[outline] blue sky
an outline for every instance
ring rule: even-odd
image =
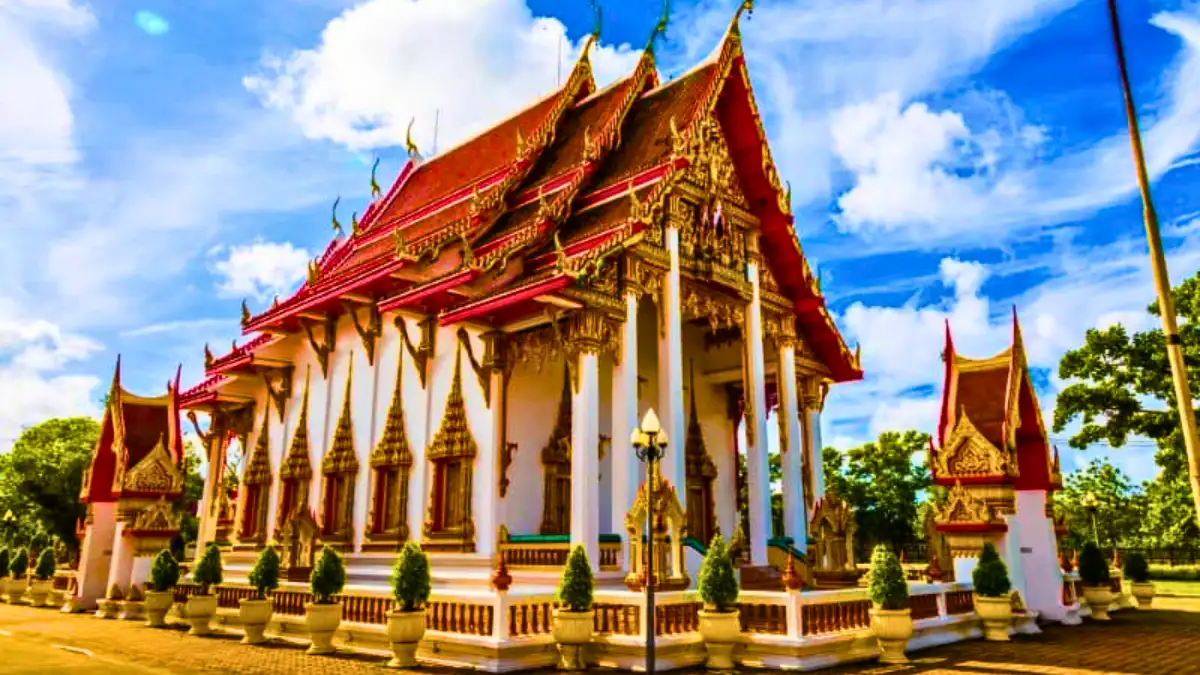
[[[238,335],[238,305],[245,296],[256,309],[294,288],[330,236],[329,207],[340,193],[343,222],[366,204],[370,162],[381,156],[380,183],[389,183],[402,161],[404,129],[415,115],[417,143],[432,151],[435,113],[442,150],[552,89],[593,25],[585,0],[370,0],[356,4],[331,0],[165,2],[9,0],[0,14],[0,210],[5,243],[0,254],[0,450],[25,426],[52,415],[96,413],[117,353],[124,354],[127,387],[157,392],[182,361],[185,383],[200,378],[204,342],[221,351]],[[1057,361],[1092,326],[1120,321],[1140,330],[1154,325],[1144,310],[1152,290],[1104,3],[1100,0],[762,0],[743,28],[749,68],[780,170],[793,187],[797,225],[806,254],[822,269],[826,294],[848,341],[862,343],[866,380],[834,388],[826,407],[824,438],[843,447],[889,429],[932,429],[936,422],[942,323],[949,318],[961,353],[986,357],[1007,346],[1010,306],[1017,304],[1044,410],[1053,408]],[[1200,267],[1200,5],[1193,0],[1125,0],[1121,13],[1173,279],[1178,282]],[[675,76],[708,55],[729,23],[735,0],[675,1],[667,40],[656,49],[664,76]],[[657,2],[604,0],[603,41],[593,58],[599,80],[610,80],[630,70],[661,10]],[[1112,456],[1138,479],[1153,476],[1152,447],[1140,442]],[[1076,453],[1059,442],[1068,469],[1105,450]]]

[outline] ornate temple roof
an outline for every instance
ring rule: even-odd
[[[862,378],[858,357],[845,344],[828,311],[816,277],[801,250],[786,192],[773,162],[745,66],[737,17],[710,58],[671,82],[661,84],[651,49],[645,51],[631,74],[596,92],[588,55],[591,39],[562,88],[476,137],[425,162],[414,150],[391,188],[374,200],[350,234],[336,238],[310,269],[309,279],[296,293],[255,316],[243,311],[244,333],[296,332],[301,322],[344,312],[341,301],[374,302],[382,312],[404,307],[439,316],[442,324],[471,319],[498,324],[518,318],[535,299],[570,286],[586,266],[637,242],[642,232],[662,217],[663,198],[696,159],[706,124],[719,126],[737,182],[760,226],[761,248],[783,298],[795,308],[797,328],[837,382]],[[238,354],[213,359],[214,365],[247,367],[245,345]]]
[[[176,497],[182,489],[182,475],[179,468],[183,457],[183,446],[178,395],[179,389],[179,372],[173,383],[167,382],[167,394],[157,397],[144,397],[133,394],[123,388],[120,381],[121,363],[118,357],[101,424],[101,434],[93,453],[93,458],[84,478],[79,500],[85,503],[114,501],[122,497]]]
[[[1002,482],[1011,483],[1018,489],[1051,489],[1061,486],[1057,452],[1051,453],[1035,391],[1031,380],[1019,321],[1014,307],[1012,317],[1012,339],[1009,347],[993,357],[982,359],[967,358],[956,353],[948,321],[945,334],[943,395],[937,436],[931,443],[931,458],[935,478],[939,484]]]

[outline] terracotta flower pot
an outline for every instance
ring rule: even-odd
[[[1132,593],[1138,602],[1139,608],[1144,609],[1150,609],[1156,593],[1153,584],[1149,582],[1132,582],[1131,587]]]
[[[145,595],[146,597],[144,604],[147,620],[146,625],[150,627],[166,627],[165,618],[173,603],[174,594],[173,591],[156,592],[157,591],[147,591]]]
[[[204,595],[195,594],[188,597],[186,605],[187,622],[192,626],[188,634],[200,636],[212,634],[211,621],[216,612],[218,602],[216,594]]]
[[[20,579],[9,577],[5,585],[5,593],[10,604],[19,604],[27,588],[27,583],[25,579]]]
[[[990,597],[975,595],[974,600],[975,612],[982,622],[985,639],[989,641],[1010,641],[1009,631],[1012,623],[1012,607],[1011,600],[1007,597]]]
[[[881,653],[880,662],[887,664],[907,663],[909,659],[905,655],[908,640],[912,637],[914,630],[913,622],[911,618],[911,608],[896,610],[871,609],[871,621]]]
[[[1096,587],[1088,586],[1084,586],[1084,598],[1091,611],[1091,617],[1096,620],[1105,621],[1111,620],[1108,614],[1108,609],[1112,602],[1113,596],[1111,589],[1107,586],[1100,586]]]
[[[30,605],[34,607],[41,607],[45,605],[48,597],[53,589],[53,582],[50,580],[34,580],[30,585],[27,594]]]
[[[699,610],[699,630],[708,654],[707,669],[728,671],[734,669],[733,652],[742,639],[740,621],[740,614],[737,610],[724,612],[705,610]]]
[[[264,599],[240,599],[239,604],[239,616],[245,634],[240,643],[251,645],[261,644],[266,641],[264,633],[273,615],[273,601],[269,598]]]
[[[586,668],[583,649],[591,641],[593,629],[594,611],[576,612],[559,609],[554,611],[553,618],[553,636],[558,646],[560,653],[560,661],[559,668],[563,670],[582,670]]]
[[[329,654],[335,651],[332,642],[337,629],[340,625],[342,618],[342,604],[337,602],[332,604],[305,604],[306,612],[305,620],[310,636],[311,644],[307,651],[309,655]]]
[[[417,666],[415,655],[420,642],[426,630],[426,612],[422,609],[411,611],[388,611],[388,638],[394,656],[387,665],[394,668],[411,668]]]

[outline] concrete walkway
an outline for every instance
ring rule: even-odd
[[[381,657],[345,654],[329,657],[305,657],[304,645],[276,640],[260,648],[239,645],[240,636],[223,635],[201,638],[187,636],[183,627],[154,631],[134,622],[106,621],[83,615],[65,615],[53,610],[0,604],[0,673],[62,673],[87,672],[94,675],[189,675],[201,673],[351,674],[388,672]],[[1200,673],[1200,599],[1160,598],[1152,611],[1121,611],[1107,624],[1089,621],[1077,628],[1050,626],[1039,636],[1020,636],[1010,643],[965,642],[915,653],[911,665],[900,666],[865,665],[821,671],[829,675],[855,673],[925,673],[929,675],[1011,675],[1017,673],[1037,673],[1041,675],[1158,675]],[[421,668],[420,673],[449,673],[446,669]]]

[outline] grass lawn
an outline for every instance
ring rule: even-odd
[[[1180,595],[1191,595],[1200,596],[1200,581],[1155,580],[1151,581],[1158,593]]]

